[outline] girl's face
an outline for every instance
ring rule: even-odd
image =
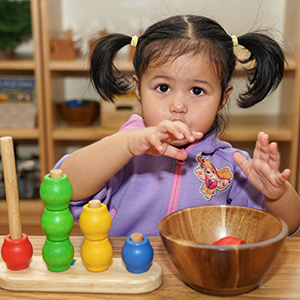
[[[150,63],[139,82],[135,75],[133,78],[137,98],[141,103],[143,116],[146,126],[157,126],[162,120],[178,121],[182,121],[192,130],[202,132],[204,135],[211,127],[218,111],[225,105],[232,90],[232,86],[228,86],[222,96],[220,79],[208,58],[199,54],[192,56],[187,54],[181,56],[174,60],[161,65]]]

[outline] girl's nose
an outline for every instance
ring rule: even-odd
[[[183,114],[187,112],[187,108],[183,100],[176,99],[171,103],[170,108],[170,112],[172,113]]]

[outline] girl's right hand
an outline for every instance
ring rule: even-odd
[[[128,149],[132,155],[139,155],[146,154],[157,155],[162,155],[181,160],[185,160],[187,157],[187,153],[177,147],[186,145],[186,144],[194,142],[194,141],[202,138],[203,134],[199,132],[193,131],[185,124],[183,122],[177,121],[173,122],[168,120],[164,120],[156,126],[151,127],[147,127],[142,129],[131,130],[127,140],[128,144]]]

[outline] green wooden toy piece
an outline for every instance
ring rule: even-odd
[[[72,197],[73,190],[71,185],[66,174],[63,174],[61,170],[57,169],[55,170],[51,170],[49,174],[45,175],[42,183],[40,189],[40,196],[45,205],[48,210],[52,210],[56,211],[59,210],[63,210],[69,207],[69,203]]]
[[[69,238],[63,241],[51,241],[47,239],[46,240],[42,250],[42,256],[47,266],[48,270],[55,272],[61,272],[66,270],[70,268],[74,255],[74,250],[73,246],[70,241]]]
[[[70,233],[73,226],[73,217],[68,208],[72,195],[72,187],[66,175],[61,170],[57,169],[58,170],[51,170],[50,173],[45,176],[40,189],[40,195],[45,205],[45,209],[41,221],[41,226],[47,237],[42,250],[42,256],[49,270],[55,272],[60,272],[69,269],[74,255],[74,249],[69,239]]]
[[[41,219],[41,226],[47,238],[48,239],[52,241],[59,241],[66,240],[70,235],[74,222],[73,217],[69,209],[69,208],[63,210],[57,211],[55,211],[49,210],[45,208],[44,212]]]

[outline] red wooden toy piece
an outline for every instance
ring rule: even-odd
[[[224,237],[212,243],[214,245],[233,245],[246,244],[246,242],[242,240],[231,236],[226,236],[228,237]]]
[[[5,238],[1,249],[1,253],[3,260],[6,264],[7,268],[11,270],[19,270],[26,269],[30,265],[33,252],[32,246],[26,234],[22,233],[21,219],[20,216],[19,200],[15,161],[13,147],[13,142],[11,137],[1,137],[1,151],[5,186],[6,198],[8,210],[9,234]]]

